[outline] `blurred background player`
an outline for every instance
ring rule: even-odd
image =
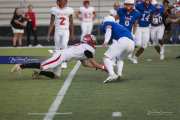
[[[137,60],[139,56],[143,53],[145,48],[147,48],[150,38],[150,17],[156,10],[155,5],[154,7],[151,3],[151,0],[144,0],[144,1],[138,4],[136,4],[136,8],[141,14],[141,16],[138,21],[138,25],[135,35],[136,42],[136,46],[139,46],[140,47],[135,54],[132,59],[132,62],[135,64],[139,63],[138,62],[138,60]]]
[[[135,1],[133,0],[125,0],[124,5],[124,7],[123,8],[119,8],[117,11],[118,15],[117,14],[117,18],[119,18],[119,24],[120,24],[127,28],[133,35],[134,38],[135,36],[135,35],[137,27],[138,21],[141,15],[137,10],[135,10],[134,4],[135,6]],[[128,58],[128,59],[132,60],[133,53],[129,55]]]
[[[39,73],[38,71],[34,72],[33,77],[35,78],[39,78],[40,75],[47,76],[45,77],[53,78],[60,77],[59,71],[56,71],[56,68],[60,68],[59,67],[63,62],[64,61],[69,61],[73,59],[78,60],[80,60],[83,66],[98,69],[100,69],[104,71],[106,71],[106,69],[103,64],[98,64],[94,58],[95,52],[95,47],[96,41],[94,36],[89,34],[88,34],[84,36],[82,41],[80,44],[72,46],[67,48],[62,51],[58,51],[53,53],[52,57],[40,63],[34,63],[16,64],[11,70],[11,72],[21,71],[21,70],[29,68],[28,69],[32,68],[35,69],[40,69]]]
[[[96,17],[96,13],[94,7],[91,7],[90,4],[90,0],[84,0],[83,2],[83,6],[81,7],[80,8],[77,14],[77,16],[81,22],[81,33],[82,31],[81,36],[81,41],[83,37],[83,36],[87,34],[91,34],[93,27],[93,21],[94,21]]]
[[[50,11],[51,13],[51,18],[49,27],[48,36],[48,41],[50,38],[50,36],[53,30],[54,26],[55,26],[54,40],[55,44],[55,51],[58,51],[67,48],[69,39],[73,39],[74,30],[73,25],[73,16],[74,10],[72,8],[68,7],[67,6],[67,0],[57,0],[57,5],[56,7],[52,7]],[[67,68],[67,64],[65,61],[62,65],[62,68]]]
[[[33,10],[33,9],[32,5],[28,5],[28,9],[26,13],[25,12],[25,16],[27,19],[26,31],[27,37],[27,46],[37,45],[38,44],[37,35],[37,27],[36,22],[37,24],[36,18],[36,14]],[[32,33],[34,37],[34,41],[32,43],[31,40],[31,35]]]
[[[103,82],[106,83],[117,79],[117,78],[122,76],[123,67],[124,61],[123,63],[123,59],[131,53],[133,52],[135,45],[134,40],[133,42],[133,37],[131,33],[128,29],[123,26],[116,23],[114,17],[110,16],[107,16],[103,21],[102,26],[101,24],[101,29],[104,34],[105,38],[103,46],[106,47],[111,38],[113,39],[113,43],[112,44],[104,54],[104,64],[109,74],[108,78]],[[114,70],[116,66],[117,70],[116,73]]]
[[[23,38],[25,24],[24,24],[26,19],[25,18],[23,15],[23,13],[22,9],[18,8],[15,8],[13,15],[13,17],[11,21],[11,25],[14,36],[13,34],[13,47],[16,47],[17,46],[17,41],[18,43],[18,45],[21,46],[22,46],[22,36]]]
[[[165,28],[164,25],[163,21],[164,17],[163,18],[164,14],[164,9],[163,5],[162,5],[155,0],[153,0],[152,3],[154,6],[155,4],[156,10],[152,15],[151,18],[151,27],[150,31],[151,35],[151,39],[153,42],[153,44],[156,50],[160,55],[160,60],[164,60],[164,48],[163,37]]]
[[[123,8],[119,8],[117,11],[117,16],[119,19],[119,24],[124,26],[125,27],[131,32],[133,33],[131,34],[135,34],[135,32],[137,27],[137,23],[140,16],[140,13],[136,10],[134,8],[134,4],[135,4],[134,0],[125,0],[124,5],[124,7]]]
[[[120,1],[115,1],[113,5],[113,9],[112,9],[109,11],[111,16],[115,17],[115,19],[117,15],[117,11],[121,6],[119,2]]]

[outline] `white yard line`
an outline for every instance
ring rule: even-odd
[[[68,89],[71,84],[72,80],[73,79],[81,64],[81,63],[82,62],[78,61],[72,70],[69,74],[64,83],[62,87],[59,91],[55,99],[51,105],[49,109],[47,114],[45,116],[43,120],[53,120],[53,119],[56,114],[58,109],[59,109],[65,95]]]
[[[28,115],[33,116],[43,116],[49,113],[28,113]],[[71,115],[73,113],[71,112],[61,113],[57,112],[57,113],[54,114],[57,115]]]

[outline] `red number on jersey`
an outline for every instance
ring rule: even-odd
[[[86,19],[91,18],[91,13],[84,13],[84,16]]]
[[[60,17],[60,25],[65,25],[65,22],[66,18],[64,17]]]

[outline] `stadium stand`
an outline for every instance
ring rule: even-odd
[[[13,13],[15,7],[21,7],[25,8],[28,4],[32,4],[34,8],[34,9],[37,13],[38,23],[38,25],[47,25],[49,24],[49,20],[50,16],[49,13],[49,9],[53,6],[55,6],[55,1],[57,0],[7,0],[0,0],[0,20],[1,18],[0,26],[4,26],[9,25],[10,21],[12,17],[12,13]],[[97,18],[98,18],[95,22],[95,23],[99,23],[98,19],[102,19],[102,17],[108,14],[108,9],[109,11],[112,7],[114,0],[92,0],[91,3],[92,6],[94,6],[97,12]],[[73,7],[77,12],[78,8],[82,5],[82,0],[72,0],[70,1],[68,6]],[[79,24],[79,22],[76,18],[75,20],[75,24]]]
[[[12,32],[10,24],[11,19],[13,15],[14,8],[19,7],[24,8],[25,11],[25,9],[29,4],[33,5],[33,8],[34,10],[37,14],[37,22],[38,30],[37,35],[38,33],[38,39],[42,42],[40,43],[44,44],[43,40],[45,40],[46,35],[47,37],[47,32],[50,19],[50,15],[49,11],[51,7],[56,5],[56,0],[0,0],[0,30],[4,32],[0,32],[0,46],[11,46]],[[106,15],[109,14],[109,10],[112,9],[112,6],[115,0],[91,0],[91,5],[95,7],[97,14],[97,20],[96,18],[95,23],[94,30],[97,35],[97,31],[98,23],[100,23],[102,18]],[[69,0],[68,6],[73,7],[76,12],[82,4],[82,0]],[[80,24],[79,20],[75,18],[75,14],[74,16],[75,32],[76,38],[78,38],[81,32],[79,24]],[[24,43],[26,41],[25,39]]]

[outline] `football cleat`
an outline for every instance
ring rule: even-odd
[[[119,77],[115,74],[110,76],[104,81],[103,82],[104,84],[112,81],[114,81]]]
[[[11,70],[11,72],[21,72],[22,71],[22,67],[21,69],[20,64],[17,64],[13,66]]]

